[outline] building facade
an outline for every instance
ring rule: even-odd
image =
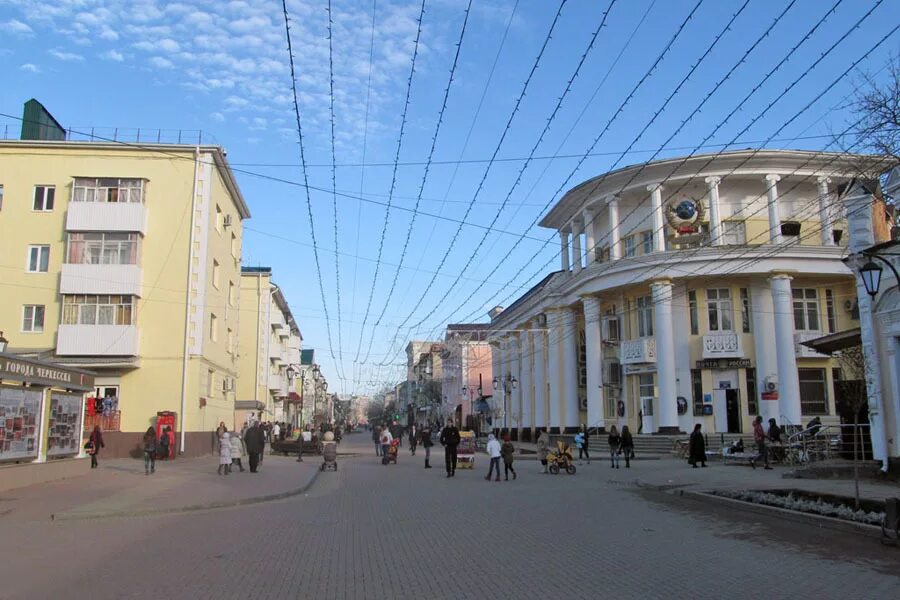
[[[10,351],[96,372],[94,397],[101,399],[108,455],[128,455],[138,447],[142,434],[163,410],[177,413],[178,451],[192,455],[210,452],[213,442],[211,433],[220,421],[231,422],[238,365],[235,339],[239,324],[239,297],[242,222],[251,215],[220,147],[153,144],[132,145],[57,141],[0,141],[0,254],[3,268],[0,325],[10,340]]]
[[[442,357],[442,396],[445,406],[444,413],[452,414],[461,427],[479,430],[483,427],[476,427],[477,415],[485,415],[490,405],[488,400],[492,395],[493,375],[492,348],[488,340],[490,325],[486,324],[451,324],[447,326]]]
[[[825,422],[836,420],[834,380],[842,376],[837,363],[801,344],[822,335],[859,325],[854,275],[842,260],[847,255],[846,215],[842,201],[849,183],[869,157],[816,152],[749,150],[644,163],[597,176],[568,191],[539,224],[560,233],[560,267],[492,319],[495,376],[517,378],[518,388],[510,390],[511,429],[573,431],[584,424],[591,428],[628,425],[635,433],[687,433],[699,422],[707,432],[748,433],[754,417],[774,418],[782,425],[799,426],[815,415]]]

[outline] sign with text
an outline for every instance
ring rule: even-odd
[[[29,384],[49,386],[73,389],[80,391],[92,391],[94,386],[94,376],[90,373],[43,362],[19,358],[13,358],[7,355],[0,355],[0,380],[9,380],[25,382]]]
[[[751,359],[741,358],[723,358],[719,359],[706,359],[696,361],[696,369],[723,369],[748,368],[753,366]]]

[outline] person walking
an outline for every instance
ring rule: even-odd
[[[98,461],[97,459],[100,449],[105,447],[101,430],[99,425],[95,425],[93,430],[89,437],[88,441],[85,446],[91,457],[91,468],[98,468]]]
[[[280,424],[277,421],[272,427],[272,432],[271,441],[273,442],[277,440],[280,440],[281,428]]]
[[[502,455],[501,450],[501,445],[493,434],[489,434],[486,450],[490,458],[489,471],[484,480],[490,480],[493,472],[496,466],[496,481],[500,482],[500,460]]]
[[[626,468],[630,468],[630,460],[634,458],[634,444],[632,435],[627,425],[623,425],[621,433],[621,437],[620,448],[625,460],[625,464]]]
[[[372,439],[375,446],[376,453],[376,457],[381,456],[381,444],[380,440],[381,436],[381,426],[375,426],[372,430]]]
[[[433,445],[432,436],[432,429],[427,423],[420,432],[421,443],[425,450],[425,469],[431,469],[430,460],[431,449]]]
[[[608,437],[609,453],[610,451],[611,468],[619,469],[619,457],[622,452],[622,439],[615,425],[612,425]]]
[[[515,449],[514,445],[510,442],[510,438],[507,434],[504,439],[501,449],[501,454],[503,459],[505,480],[509,481],[509,473],[511,472],[513,476],[513,480],[517,479],[517,475],[513,467],[513,464]]]
[[[143,449],[145,472],[145,476],[155,472],[155,465],[157,450],[157,441],[155,432],[152,426],[148,428],[143,436]]]
[[[230,436],[232,465],[237,467],[242,473],[245,470],[242,464],[242,457],[246,455],[246,450],[243,441],[240,436],[235,434]]]
[[[539,436],[536,444],[537,448],[538,457],[543,468],[543,473],[548,474],[549,437],[546,431],[542,431]]]
[[[701,431],[702,425],[697,422],[689,439],[689,455],[688,462],[693,468],[697,468],[697,462],[700,462],[702,467],[706,468],[706,457],[705,440]]]
[[[403,428],[398,421],[394,420],[390,427],[390,433],[393,439],[397,439],[400,443],[400,447],[402,447],[402,438]]]
[[[409,429],[409,443],[410,447],[411,455],[414,456],[416,451],[418,441],[417,436],[417,428],[415,424]]]
[[[459,431],[452,420],[448,420],[447,424],[442,431],[439,440],[444,447],[445,451],[445,465],[448,478],[455,476],[455,472],[457,463],[457,448],[460,442],[460,435]]]
[[[754,440],[757,446],[757,456],[750,459],[750,464],[754,470],[756,467],[756,461],[762,458],[764,462],[764,466],[765,470],[773,470],[769,463],[766,442],[766,435],[762,425],[763,421],[762,416],[757,416],[753,424],[753,430]]]
[[[394,439],[392,434],[389,428],[385,427],[381,432],[381,436],[380,440],[381,446],[381,450],[384,464],[387,464],[387,458],[389,454],[389,450],[390,446]]]
[[[590,437],[588,428],[586,424],[582,428],[583,442],[583,449],[585,458],[588,465],[590,465],[589,446],[589,439]],[[579,455],[580,458],[580,452]]]
[[[230,436],[226,428],[219,438],[219,465],[217,471],[218,475],[228,475],[230,472],[232,446],[230,442]]]
[[[260,455],[263,451],[265,446],[265,435],[261,427],[258,422],[254,422],[245,434],[244,439],[246,450],[248,457],[250,472],[256,474],[260,461]]]
[[[171,441],[169,435],[170,427],[166,426],[161,433],[159,440],[159,457],[163,460],[168,460],[170,457],[170,445]]]

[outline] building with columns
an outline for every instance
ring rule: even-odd
[[[583,425],[599,429],[627,424],[634,433],[687,433],[699,422],[707,432],[750,433],[753,417],[775,418],[781,425],[800,425],[816,415],[825,423],[837,420],[834,380],[843,376],[837,363],[801,343],[822,335],[858,326],[855,277],[843,261],[847,253],[846,216],[842,201],[849,183],[869,157],[821,152],[770,150],[745,150],[668,159],[630,166],[594,177],[567,191],[539,224],[559,231],[561,269],[551,273],[502,312],[494,312],[491,322],[494,376],[517,379],[519,386],[505,391],[511,419],[504,423],[522,440],[534,435],[536,429],[570,432]]]

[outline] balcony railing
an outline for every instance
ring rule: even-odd
[[[66,222],[66,229],[70,231],[91,232],[135,232],[146,233],[147,213],[146,205],[139,202],[70,202],[67,207]]]
[[[139,352],[139,338],[137,325],[82,325],[60,325],[58,329],[57,344],[57,354],[61,356],[137,356]]]
[[[60,294],[103,294],[141,296],[141,268],[136,265],[104,264],[71,264],[67,263],[62,265],[60,283]]]
[[[626,340],[621,343],[621,363],[624,364],[656,363],[656,346],[655,337],[646,337],[633,340]]]
[[[721,332],[711,332],[703,336],[703,359],[729,358],[743,358],[742,336],[735,332],[723,331]]]
[[[797,358],[828,358],[828,356],[820,353],[802,344],[804,342],[822,337],[825,333],[818,331],[796,331],[794,335],[795,347],[795,354]]]
[[[287,384],[286,377],[280,374],[274,374],[270,373],[268,377],[268,389],[275,392],[280,396],[287,396]]]

